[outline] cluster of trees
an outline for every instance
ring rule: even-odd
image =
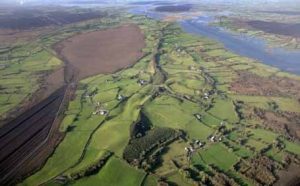
[[[262,155],[256,155],[258,156],[252,158],[247,161],[240,161],[235,167],[236,171],[238,171],[245,175],[247,177],[253,180],[254,180],[258,183],[264,185],[272,185],[276,180],[275,174],[274,173],[276,165],[274,161],[267,157]]]
[[[239,118],[239,120],[241,120],[245,119],[246,116],[245,115],[243,112],[243,109],[245,105],[244,101],[239,100],[235,102],[234,103],[235,107],[235,111],[237,114]]]
[[[244,185],[244,183],[229,172],[225,172],[213,165],[206,165],[205,169],[204,167],[198,164],[192,166],[179,168],[179,173],[185,181],[192,184],[193,185],[200,185],[228,185],[233,186]]]
[[[129,142],[124,151],[123,156],[124,159],[131,163],[134,161],[138,161],[139,162],[144,159],[149,152],[152,151],[157,148],[165,146],[168,143],[176,139],[180,136],[181,133],[173,129],[167,128],[158,128],[158,127],[151,130],[149,130],[144,136],[137,138],[132,138]]]
[[[113,154],[112,152],[106,152],[101,158],[98,162],[94,164],[89,166],[85,169],[81,170],[77,172],[75,172],[70,175],[69,176],[69,180],[77,180],[83,177],[89,176],[95,174],[104,166],[107,161]]]
[[[130,132],[131,138],[138,138],[144,136],[149,129],[150,131],[151,126],[151,122],[150,121],[145,115],[142,111],[140,115],[140,120],[137,122],[132,124],[130,128]]]

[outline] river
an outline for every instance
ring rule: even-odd
[[[214,20],[213,16],[203,16],[195,17],[191,19],[179,21],[180,25],[184,31],[190,33],[207,37],[215,40],[222,43],[225,47],[227,49],[237,54],[254,59],[265,64],[275,67],[283,71],[290,72],[290,73],[300,75],[300,51],[293,51],[283,48],[270,48],[267,43],[264,39],[251,36],[252,37],[242,34],[236,34],[225,30],[217,26],[212,26],[210,23]],[[149,17],[156,19],[162,19],[167,13],[160,13],[153,11],[149,10],[151,6],[143,7],[135,8],[130,10],[131,13],[142,15],[146,15]]]

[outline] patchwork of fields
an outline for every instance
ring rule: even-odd
[[[32,99],[33,93],[37,92],[41,87],[39,86],[41,79],[46,79],[48,74],[55,70],[60,68],[62,64],[61,60],[57,58],[41,47],[37,43],[32,43],[30,47],[27,44],[6,49],[10,51],[8,55],[7,52],[0,53],[2,61],[0,61],[1,67],[0,74],[1,78],[0,83],[1,87],[0,94],[1,95],[0,104],[1,105],[0,110],[1,120],[11,116],[8,112],[14,109],[26,99],[28,100]],[[49,82],[54,84],[60,84],[58,85],[53,85],[59,88],[63,83],[59,82]],[[49,96],[50,94],[46,90],[46,94]]]
[[[143,51],[143,57],[132,67],[110,74],[102,74],[89,77],[80,81],[77,87],[75,99],[70,102],[60,129],[65,135],[64,139],[41,169],[23,181],[20,185],[59,185],[63,184],[74,185],[136,185],[153,186],[158,184],[196,185],[271,185],[281,178],[277,172],[291,165],[297,165],[300,156],[299,129],[296,125],[300,116],[299,94],[293,92],[300,91],[296,85],[289,94],[276,89],[267,89],[261,92],[253,90],[251,94],[246,94],[236,86],[236,82],[243,83],[243,76],[248,73],[258,79],[269,78],[269,83],[279,87],[284,86],[284,82],[292,82],[299,86],[300,78],[281,72],[277,69],[268,67],[250,59],[235,55],[216,42],[209,39],[186,34],[174,23],[156,21],[142,16],[133,16],[127,15],[121,23],[138,25],[145,36],[146,45]],[[264,84],[258,84],[259,88],[264,88]]]
[[[73,71],[62,61],[66,61],[57,52],[53,50],[54,45],[70,37],[81,33],[97,31],[116,26],[120,22],[117,20],[113,20],[104,12],[100,12],[93,10],[88,13],[94,17],[85,17],[78,12],[86,10],[82,9],[70,9],[65,10],[66,15],[65,19],[69,19],[70,13],[73,15],[79,14],[75,19],[67,21],[63,24],[52,19],[50,19],[60,25],[59,27],[51,24],[44,20],[46,25],[53,25],[46,28],[33,21],[31,22],[32,30],[26,30],[13,31],[0,30],[0,78],[0,126],[15,118],[19,115],[49,96],[56,90],[72,80],[73,74],[68,71]],[[32,10],[23,10],[35,18],[40,19],[38,14],[44,11],[36,13],[34,16]],[[3,15],[8,12],[1,9]],[[140,35],[136,40],[142,40]],[[139,43],[141,49],[144,43]],[[75,25],[68,25],[69,21]],[[52,9],[48,12],[54,13]],[[33,29],[36,27],[42,27],[42,28]],[[84,22],[80,22],[83,18]],[[25,25],[30,23],[26,22]]]
[[[3,151],[0,162],[1,174],[0,183],[5,185],[17,182],[22,179],[30,173],[41,168],[49,156],[64,137],[64,124],[60,125],[61,120],[64,123],[73,121],[75,115],[71,115],[64,119],[64,113],[69,101],[74,95],[78,79],[83,78],[77,75],[78,70],[64,60],[55,50],[54,45],[75,35],[85,36],[87,31],[98,34],[114,28],[114,34],[106,34],[105,38],[98,37],[98,41],[105,41],[116,38],[115,42],[111,42],[114,47],[123,47],[119,45],[121,39],[128,33],[132,34],[124,44],[131,44],[131,48],[127,52],[133,53],[126,58],[122,58],[122,60],[116,61],[117,65],[110,67],[110,72],[126,67],[140,57],[142,48],[144,47],[143,36],[140,32],[138,27],[131,25],[124,26],[123,29],[118,28],[120,20],[112,19],[108,16],[81,22],[74,21],[77,24],[55,26],[46,28],[32,29],[30,33],[37,34],[33,37],[17,38],[17,35],[22,35],[25,31],[16,32],[10,36],[13,41],[1,43],[1,47],[5,46],[0,54],[1,64],[0,74],[2,78],[0,85],[1,89],[0,94],[1,99],[0,106],[1,146]],[[94,69],[93,74],[105,73],[105,69],[99,68],[100,65],[96,63],[91,63],[88,68]],[[108,59],[116,55],[107,55],[106,60],[99,60],[100,64],[107,62],[112,63]],[[102,57],[103,53],[96,52],[94,57]],[[0,35],[0,41],[5,40],[6,36]],[[71,8],[66,11],[78,11],[78,9]],[[85,76],[92,74],[87,74],[81,73]],[[137,39],[133,42],[132,43],[132,39]]]
[[[282,13],[279,11],[252,11],[243,11],[245,12],[240,12],[239,16],[233,16],[225,17],[227,16],[221,18],[219,23],[215,23],[232,31],[260,38],[262,38],[267,41],[270,45],[275,46],[284,47],[292,49],[299,49],[300,45],[299,44],[299,21],[300,14],[291,15]]]

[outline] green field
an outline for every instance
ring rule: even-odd
[[[235,163],[237,163],[238,159],[230,150],[223,145],[221,144],[214,144],[210,146],[207,149],[199,151],[195,156],[195,159],[193,156],[193,164],[214,165],[225,171],[226,171],[232,168]]]
[[[114,157],[112,157],[98,174],[85,178],[84,178],[69,185],[83,186],[85,185],[96,186],[100,184],[103,185],[112,186],[117,185],[124,186],[141,185],[141,184],[143,180],[146,175],[145,173],[139,170],[137,170],[131,167],[127,164],[118,158]]]
[[[27,44],[21,45],[10,51],[6,61],[0,63],[6,67],[0,70],[0,84],[1,88],[0,93],[0,115],[1,115],[0,119],[5,119],[8,112],[13,111],[20,107],[23,102],[30,99],[36,91],[40,89],[47,74],[47,73],[59,68],[62,66],[62,62],[56,57],[52,54],[44,50],[35,43],[34,42],[32,48],[28,48]],[[7,54],[0,54],[0,58],[2,56]],[[37,50],[37,52],[32,51],[30,50]]]
[[[146,53],[136,64],[129,68],[121,70],[113,74],[100,74],[80,81],[75,99],[70,102],[64,119],[59,129],[66,134],[64,139],[42,168],[24,181],[21,185],[57,184],[82,185],[134,185],[154,186],[159,182],[174,183],[178,185],[211,184],[222,185],[222,179],[234,182],[238,185],[255,185],[256,181],[253,177],[237,171],[236,167],[241,161],[249,165],[262,156],[270,159],[276,169],[280,168],[286,155],[293,154],[299,156],[300,146],[297,142],[290,140],[284,131],[277,131],[269,126],[265,128],[263,114],[268,111],[278,115],[288,112],[299,113],[299,104],[295,97],[279,97],[244,95],[230,91],[231,84],[243,70],[248,70],[262,77],[268,77],[278,70],[261,64],[255,61],[232,53],[224,48],[221,44],[203,37],[199,37],[185,33],[174,23],[156,21],[142,16],[134,16],[125,14],[122,18],[116,18],[119,24],[126,24],[133,23],[138,25],[145,35],[146,47],[142,50]],[[84,175],[76,180],[71,175],[80,172],[85,172],[96,166],[109,151],[113,154],[105,163],[89,176]],[[94,113],[100,107],[108,111],[107,115],[103,116]],[[57,60],[51,59],[52,63],[51,68],[57,64]],[[140,84],[140,80],[145,80],[145,84]],[[9,98],[1,98],[4,103]],[[117,98],[122,94],[122,99]],[[36,64],[32,62],[28,66]],[[200,141],[202,145],[196,145]],[[63,184],[59,179],[63,179]]]
[[[75,34],[79,31],[83,32],[90,31],[103,27],[107,27],[107,25],[97,19],[94,23],[90,23],[90,27],[86,27],[86,24],[82,24],[64,26],[48,32],[32,39],[20,39],[10,43],[2,43],[0,55],[0,88],[1,86],[0,95],[0,120],[3,120],[10,116],[9,114],[23,107],[25,103],[35,97],[35,93],[45,85],[47,76],[52,72],[63,67],[63,63],[61,59],[58,58],[55,52],[52,48],[52,45],[62,40]],[[70,11],[77,11],[75,9]],[[101,22],[101,27],[99,24]]]

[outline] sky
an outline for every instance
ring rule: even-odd
[[[0,5],[1,3],[10,4],[16,4],[20,5],[22,4],[26,5],[33,4],[51,4],[58,3],[56,4],[71,3],[76,1],[85,2],[90,2],[113,3],[124,3],[133,2],[152,1],[156,1],[158,0],[0,0]],[[217,4],[222,3],[244,3],[249,4],[254,2],[259,3],[297,3],[295,2],[300,3],[300,0],[159,0],[159,1],[163,1],[176,2],[180,1],[184,3],[189,2],[193,2],[212,3],[212,4],[217,3]]]

